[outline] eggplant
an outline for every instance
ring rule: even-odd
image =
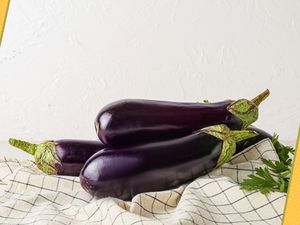
[[[272,138],[273,136],[265,131],[254,126],[250,126],[246,129],[253,131],[257,133],[257,135],[251,138],[240,141],[236,143],[236,154],[253,145],[264,139],[268,139],[272,141]]]
[[[198,130],[205,127],[220,124],[225,124],[231,129],[235,130],[244,129],[258,119],[258,106],[269,94],[269,89],[262,93],[250,101],[245,99],[241,99],[236,101],[230,100],[214,103],[188,103],[148,100],[140,99],[127,99],[114,102],[104,107],[97,116],[95,122],[95,126],[98,137],[105,144],[114,147],[124,147],[132,145],[165,140],[182,137],[188,135],[194,131]]]
[[[39,144],[34,144],[24,141],[11,138],[9,140],[9,144],[13,146],[23,150],[28,153],[34,156],[37,167],[45,173],[52,175],[57,175],[78,176],[85,162],[94,154],[98,151],[104,149],[104,144],[99,141],[84,140],[80,140],[64,139],[55,141],[51,140],[45,141]]]
[[[174,188],[209,172],[215,168],[220,166],[229,160],[235,151],[235,142],[255,136],[255,132],[246,130],[240,131],[232,131],[225,125],[217,125],[204,128],[187,136],[170,140],[150,143],[118,149],[108,147],[103,150],[96,153],[86,162],[80,173],[80,182],[82,187],[88,192],[98,197],[116,197],[125,200],[131,199],[135,195],[143,192],[158,191]]]

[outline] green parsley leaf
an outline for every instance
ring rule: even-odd
[[[268,168],[264,168],[261,167],[257,168],[256,169],[256,174],[258,175],[249,175],[249,179],[245,179],[241,185],[241,189],[245,190],[249,190],[249,191],[253,190],[257,190],[261,192],[262,194],[266,194],[272,191],[276,190],[277,186],[278,188],[278,184],[277,182],[272,176]]]
[[[281,161],[273,161],[268,159],[262,158],[261,157],[262,162],[270,168],[270,170],[274,173],[278,173],[276,174],[282,173],[290,170],[289,166],[285,164]]]
[[[268,159],[262,158],[261,159],[263,163],[266,167],[264,168],[260,167],[255,169],[256,175],[249,175],[248,179],[244,179],[244,180],[240,185],[240,189],[251,191],[255,190],[259,191],[263,194],[267,194],[274,191],[287,192],[290,179],[292,163],[294,154],[295,153],[295,149],[289,146],[285,146],[279,142],[277,134],[273,134],[272,142],[277,153],[280,161],[273,161]]]
[[[294,154],[295,151],[296,150],[289,146],[285,146],[278,141],[279,136],[276,134],[274,134],[272,139],[272,143],[279,157],[280,161],[286,164],[286,165],[290,165],[292,163],[292,159],[290,159],[289,153]]]

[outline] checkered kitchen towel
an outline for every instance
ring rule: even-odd
[[[63,225],[72,224],[76,225],[99,224],[153,225],[160,224],[235,224],[239,225],[248,224],[281,224],[286,196],[284,193],[272,193],[266,196],[254,191],[250,192],[239,190],[239,183],[256,169],[254,168],[262,165],[260,159],[262,157],[277,160],[278,156],[269,140],[264,140],[233,157],[231,161],[208,175],[201,177],[190,183],[176,189],[159,192],[144,193],[136,196],[129,202],[113,198],[95,199],[81,188],[78,177],[56,176],[51,176],[41,173],[32,161],[24,161],[0,159],[0,224],[52,224]]]

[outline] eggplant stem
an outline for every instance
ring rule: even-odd
[[[9,144],[26,152],[32,155],[34,155],[36,151],[37,147],[37,144],[34,144],[24,141],[11,138],[9,140]]]
[[[270,93],[269,89],[266,89],[266,90],[251,100],[251,102],[255,104],[256,106],[260,106],[258,105],[268,97]]]

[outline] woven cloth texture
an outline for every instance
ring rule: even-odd
[[[192,182],[171,190],[156,192],[143,193],[135,196],[131,201],[124,201],[114,198],[106,198],[98,199],[85,192],[81,187],[78,177],[62,176],[50,176],[40,172],[32,161],[23,161],[0,158],[0,224],[39,224],[69,225],[105,224],[110,225],[114,224],[129,225],[192,224],[235,224],[239,225],[254,224],[264,224],[277,225],[281,224],[286,197],[286,193],[274,192],[266,196],[256,191],[244,191],[239,189],[239,183],[250,174],[254,174],[255,168],[262,165],[261,157],[278,161],[278,157],[270,140],[266,139],[236,155],[227,163],[207,175],[198,178]]]

